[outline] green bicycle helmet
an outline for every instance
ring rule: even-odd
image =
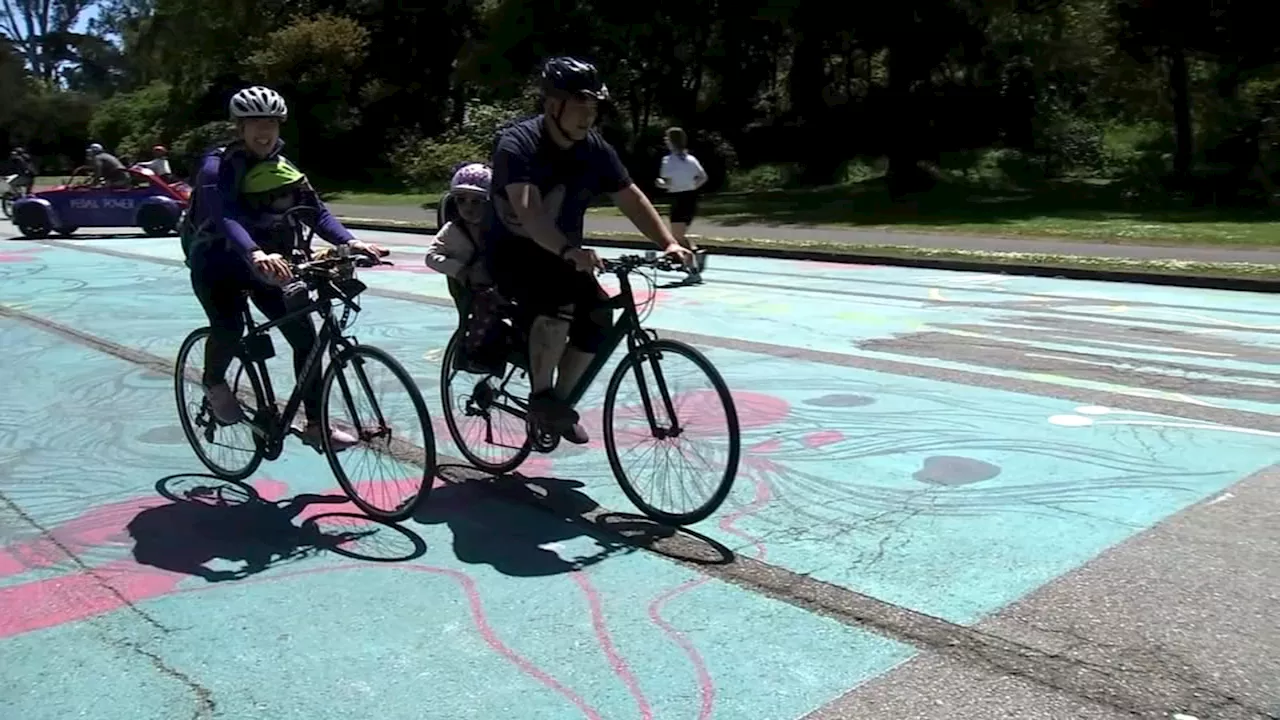
[[[245,174],[240,191],[247,194],[265,194],[300,183],[306,179],[305,175],[295,166],[283,157],[278,156],[258,163]]]

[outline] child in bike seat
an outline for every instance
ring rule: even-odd
[[[449,193],[443,198],[438,211],[438,230],[426,253],[425,262],[427,266],[447,276],[449,291],[455,302],[464,339],[466,362],[460,367],[475,372],[504,361],[505,357],[493,358],[488,362],[478,356],[482,345],[488,343],[497,328],[496,306],[499,300],[483,261],[483,253],[480,246],[480,226],[484,219],[492,174],[491,168],[485,163],[468,163],[458,167],[452,176]]]
[[[481,163],[469,163],[458,168],[452,176],[449,193],[443,198],[438,213],[438,231],[427,251],[425,261],[427,266],[448,276],[448,287],[458,309],[460,324],[464,323],[467,310],[475,290],[493,285],[484,266],[479,245],[480,225],[483,220],[492,173],[488,165]]]

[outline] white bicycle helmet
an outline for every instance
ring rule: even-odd
[[[229,103],[230,115],[232,119],[255,118],[277,118],[283,121],[287,119],[288,113],[287,105],[283,97],[275,91],[269,88],[261,86],[253,86],[239,91],[232,97]]]

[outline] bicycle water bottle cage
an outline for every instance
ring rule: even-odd
[[[244,360],[248,362],[260,362],[265,361],[275,356],[275,351],[271,336],[265,333],[255,333],[245,337],[242,341]]]

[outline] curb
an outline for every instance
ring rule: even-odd
[[[1220,277],[1029,264],[1004,263],[975,259],[950,259],[900,256],[781,247],[768,248],[723,244],[708,239],[699,242],[700,246],[714,251],[719,255],[856,264],[864,264],[1068,279],[1131,283],[1192,288],[1271,293],[1280,293],[1280,280],[1224,276]],[[435,229],[422,224],[397,221],[375,221],[371,219],[338,217],[348,229],[420,234],[432,234]],[[627,249],[654,249],[648,241],[588,236],[585,241],[594,246]]]

